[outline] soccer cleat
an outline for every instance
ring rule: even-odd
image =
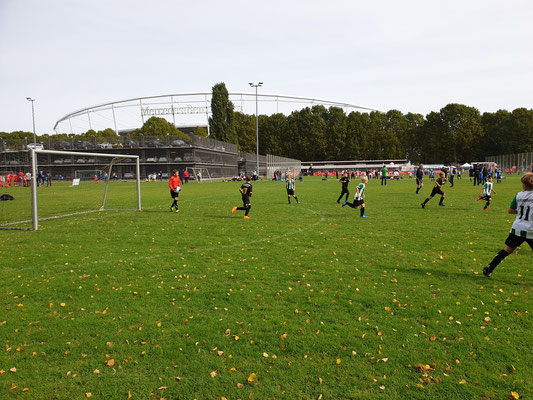
[[[349,201],[344,201],[342,205],[342,207],[346,206],[348,202]]]
[[[338,203],[340,204],[340,201],[338,199],[337,202]]]
[[[491,273],[489,267],[490,266],[485,266],[483,269],[483,273],[486,277],[490,278],[491,277]]]
[[[175,213],[178,213],[179,211],[180,210],[176,208],[175,211]]]
[[[363,215],[359,217],[363,218],[368,218],[368,216],[366,215]]]
[[[422,209],[425,209],[425,205],[426,204],[422,203],[421,204]]]
[[[485,211],[487,211],[489,209],[485,207],[485,208],[482,209]]]
[[[170,207],[170,212],[171,212],[175,211],[173,210],[173,206]]]
[[[439,206],[445,206],[445,204],[439,204]]]
[[[237,208],[238,207],[233,207],[231,211],[232,214],[236,212]]]
[[[244,219],[250,219],[250,217],[248,216],[244,216]]]
[[[478,196],[476,201],[477,201],[481,200],[482,196]]]

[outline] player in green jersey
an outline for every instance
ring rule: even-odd
[[[298,205],[300,203],[297,196],[295,196],[295,181],[293,178],[292,174],[289,174],[286,180],[286,187],[288,199],[288,204],[291,204],[291,195],[296,201]]]
[[[365,213],[365,195],[366,183],[368,182],[368,178],[365,176],[361,176],[361,184],[357,185],[353,203],[351,203],[346,200],[342,205],[342,207],[346,206],[346,205],[350,207],[355,209],[361,207],[360,214],[360,218],[369,218]]]
[[[495,190],[493,188],[493,180],[492,176],[489,176],[486,183],[483,186],[482,190],[479,195],[477,199],[477,201],[481,200],[485,200],[486,202],[485,206],[484,206],[483,210],[487,211],[489,206],[492,201],[492,197],[491,195],[492,193],[496,194]]]
[[[493,259],[487,266],[483,268],[483,273],[486,277],[490,277],[494,269],[510,254],[525,241],[533,250],[533,173],[526,173],[521,179],[523,191],[519,192],[512,201],[509,208],[508,213],[516,215],[516,218],[512,226],[509,234],[505,242],[507,248],[500,250]]]

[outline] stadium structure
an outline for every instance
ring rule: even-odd
[[[44,149],[55,150],[113,152],[139,156],[141,178],[161,171],[166,178],[173,169],[205,170],[211,177],[231,177],[243,172],[250,173],[256,169],[256,154],[240,154],[237,145],[214,140],[209,137],[201,137],[191,134],[195,127],[204,127],[209,131],[208,121],[211,114],[211,92],[179,93],[133,98],[109,102],[70,112],[56,122],[53,128],[57,134],[79,134],[91,129],[96,131],[111,128],[117,135],[109,138],[95,137],[90,139],[73,137],[66,139],[50,138],[41,144]],[[345,112],[358,111],[380,111],[372,108],[349,103],[305,97],[273,94],[239,93],[229,93],[235,111],[254,115],[257,107],[260,114],[288,113],[305,107],[317,105],[341,107]],[[28,152],[32,141],[5,141],[1,144],[0,173],[29,170],[30,163]],[[41,165],[55,176],[60,175],[68,179],[75,175],[75,171],[99,169],[98,158],[82,157],[63,157],[51,155]],[[190,140],[171,136],[156,137],[134,136],[135,130],[139,128],[152,116],[163,117],[190,136]],[[275,155],[261,155],[259,161],[259,175],[270,175],[273,171],[287,169],[300,170],[300,162]],[[133,166],[119,161],[116,166],[116,171],[121,178],[132,172]]]

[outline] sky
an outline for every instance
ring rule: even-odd
[[[168,93],[209,92],[215,83],[224,82],[230,92],[251,92],[248,82],[262,81],[264,93],[320,98],[361,105],[386,111],[391,109],[424,114],[438,110],[451,102],[474,106],[482,112],[493,112],[499,109],[533,108],[533,2],[525,0],[503,2],[490,0],[404,1],[387,0],[359,1],[272,0],[268,1],[94,0],[0,0],[0,131],[32,130],[31,104],[25,98],[34,97],[37,134],[52,133],[55,122],[69,112],[109,101]]]

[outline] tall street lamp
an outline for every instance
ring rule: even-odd
[[[258,87],[261,87],[263,84],[263,82],[258,82],[257,84],[251,83],[249,83],[250,86],[255,88],[256,102],[256,164],[256,168],[258,178],[260,176],[259,163],[259,147],[258,126]]]
[[[29,98],[31,97],[26,97],[27,100],[31,102],[32,108],[32,112],[33,128],[34,140],[34,144],[36,144],[36,136],[35,121],[34,104],[35,99]]]

